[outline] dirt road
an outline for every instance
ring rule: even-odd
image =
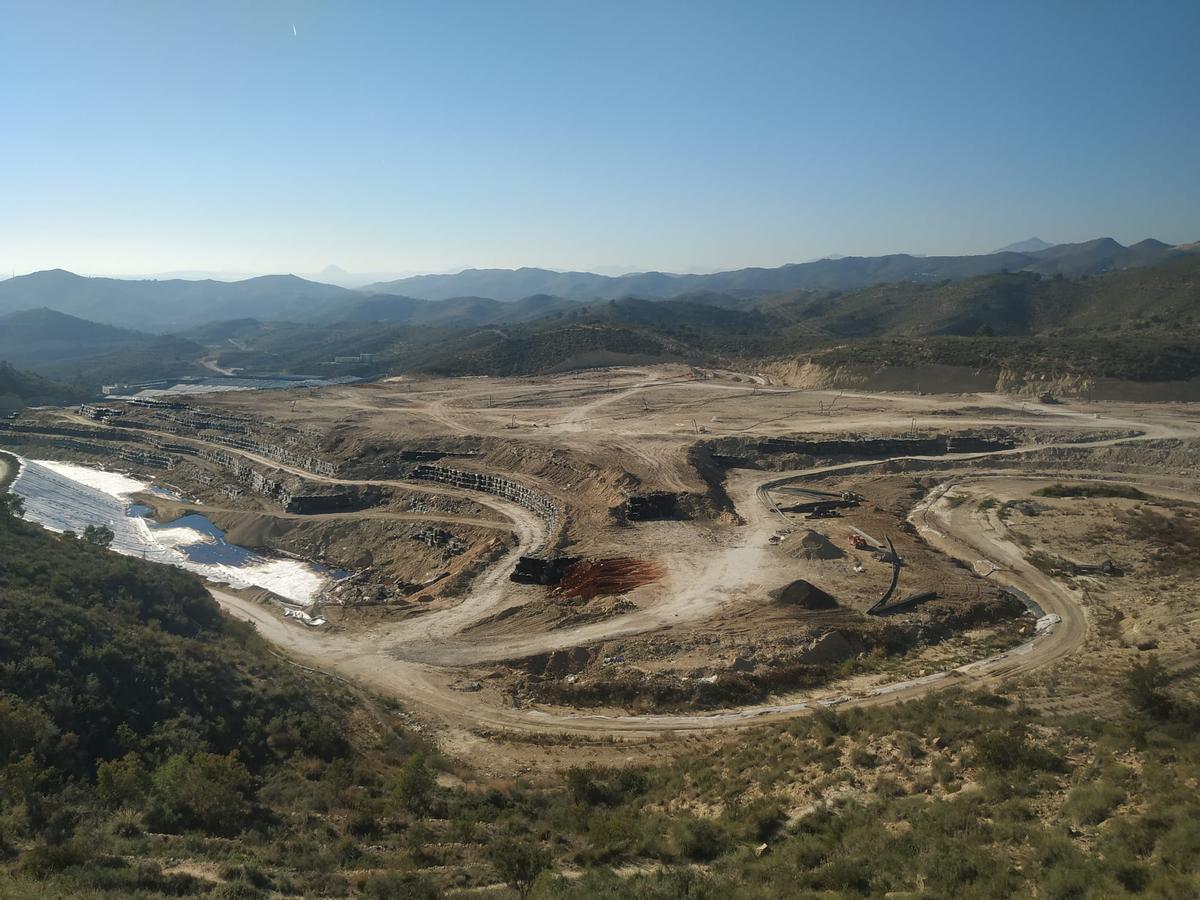
[[[213,587],[212,594],[231,614],[254,622],[262,634],[302,664],[337,674],[381,692],[400,696],[453,728],[486,728],[512,731],[655,737],[663,734],[745,726],[840,705],[873,705],[910,699],[943,687],[984,685],[1034,669],[1068,655],[1082,644],[1086,631],[1086,615],[1069,590],[1024,563],[1020,552],[981,517],[944,501],[944,491],[936,490],[914,513],[926,528],[935,523],[938,534],[930,540],[947,552],[971,561],[980,556],[1004,561],[1008,569],[997,579],[1027,591],[1049,612],[1062,619],[1022,646],[951,670],[856,693],[838,693],[707,713],[652,715],[603,715],[501,707],[488,702],[478,694],[453,690],[453,675],[438,667],[395,658],[379,641],[368,641],[359,636],[326,634],[280,619],[264,607]],[[748,570],[727,563],[734,574]]]
[[[478,694],[455,690],[453,666],[482,661],[491,655],[507,657],[647,630],[672,621],[685,609],[690,617],[705,617],[754,576],[766,533],[777,526],[772,507],[763,499],[769,486],[834,470],[881,464],[877,462],[820,468],[784,475],[744,477],[733,486],[748,525],[744,538],[726,552],[713,554],[694,572],[683,574],[672,602],[614,620],[587,625],[562,634],[537,634],[506,640],[503,647],[454,640],[457,630],[492,608],[506,570],[494,569],[478,593],[459,607],[404,624],[406,635],[329,635],[281,620],[264,608],[214,589],[214,596],[233,613],[253,619],[264,635],[305,665],[335,673],[419,706],[452,729],[488,728],[522,732],[548,732],[632,737],[743,726],[838,705],[870,705],[900,701],[950,686],[984,685],[1027,672],[1069,655],[1083,643],[1087,626],[1086,612],[1067,588],[1025,563],[1021,551],[973,504],[950,505],[942,488],[935,489],[911,514],[929,542],[970,565],[982,557],[1004,565],[992,578],[1031,594],[1051,617],[1033,640],[1013,649],[947,671],[855,693],[834,693],[705,713],[658,715],[605,715],[500,707]],[[955,490],[983,492],[982,483],[957,481]]]
[[[265,465],[331,484],[394,486],[468,498],[501,514],[519,536],[516,548],[482,575],[462,602],[358,633],[314,630],[229,592],[213,587],[213,596],[234,615],[253,620],[263,634],[299,662],[402,699],[458,735],[478,728],[633,738],[742,726],[834,705],[866,705],[899,701],[952,685],[990,683],[1049,664],[1077,650],[1086,635],[1086,612],[1068,589],[1025,563],[1021,552],[974,503],[951,506],[937,489],[913,509],[912,520],[930,543],[970,565],[983,557],[1004,566],[993,578],[1028,593],[1050,614],[1037,637],[1020,647],[957,668],[913,680],[849,693],[801,696],[714,712],[673,715],[604,715],[504,706],[484,692],[455,690],[463,667],[699,622],[765,593],[761,573],[770,569],[767,547],[780,522],[770,491],[786,483],[842,472],[865,471],[906,459],[930,460],[945,472],[964,462],[1064,448],[1098,448],[1200,434],[1196,424],[1162,413],[1108,416],[1061,407],[1030,411],[1026,402],[996,395],[980,395],[973,402],[987,404],[974,415],[955,410],[954,427],[984,427],[1006,422],[993,411],[1010,411],[1021,420],[1046,420],[1061,428],[1138,432],[1138,436],[1074,442],[1032,444],[992,453],[861,461],[781,473],[734,469],[725,487],[745,526],[711,531],[703,550],[675,554],[657,593],[631,613],[568,628],[476,635],[466,629],[514,602],[508,577],[516,558],[543,543],[545,524],[528,510],[488,495],[424,483],[325,477],[245,451],[216,444],[211,446]],[[644,372],[613,390],[575,390],[576,405],[522,406],[560,440],[589,440],[635,458],[669,485],[686,485],[680,469],[686,464],[662,428],[683,415],[688,405],[714,396],[744,398],[747,386],[661,377]],[[909,413],[889,406],[860,412],[873,395],[829,394],[820,403],[859,404],[839,420],[800,415],[817,393],[754,387],[778,412],[770,421],[801,421],[819,431],[908,426]],[[488,427],[474,421],[482,411],[443,395],[412,407],[457,434]],[[659,414],[623,414],[619,433],[607,422],[615,409],[642,392],[673,391]],[[905,397],[903,402],[934,415],[948,401]],[[982,492],[975,482],[958,482],[958,493]],[[606,424],[588,435],[588,422],[604,417]]]

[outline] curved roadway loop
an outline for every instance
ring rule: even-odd
[[[952,505],[944,500],[949,487],[970,494],[988,477],[973,473],[964,480],[943,483],[924,498],[908,516],[927,542],[970,565],[984,559],[1000,565],[990,578],[1030,595],[1046,612],[1036,636],[1025,644],[954,669],[864,691],[689,714],[605,715],[498,706],[477,694],[453,690],[446,667],[477,664],[649,631],[686,619],[699,620],[719,610],[753,575],[768,549],[767,537],[778,528],[778,511],[768,491],[789,482],[839,472],[878,467],[891,461],[928,460],[950,469],[958,462],[1017,455],[1056,447],[1091,448],[1169,437],[1195,437],[1200,428],[1107,418],[1104,427],[1138,431],[1138,435],[1087,442],[1034,444],[996,452],[861,461],[783,473],[734,473],[726,487],[747,524],[737,530],[739,539],[698,561],[696,570],[669,576],[670,599],[621,617],[565,631],[504,638],[502,645],[461,638],[462,629],[504,608],[507,577],[517,558],[543,542],[543,522],[526,509],[485,494],[397,480],[354,480],[322,476],[239,449],[213,444],[222,450],[314,480],[338,484],[397,486],[469,498],[506,516],[517,536],[517,545],[477,580],[469,596],[455,606],[407,619],[383,632],[348,634],[315,630],[278,617],[270,608],[210,585],[210,593],[230,613],[253,622],[261,634],[299,663],[407,701],[446,725],[469,729],[631,737],[735,727],[794,716],[833,705],[873,705],[911,699],[945,687],[985,684],[1038,668],[1068,656],[1083,644],[1088,623],[1085,611],[1068,588],[1029,565],[1018,548],[1003,537],[1002,529],[971,504]],[[578,408],[564,418],[559,427],[571,431],[604,406],[661,383],[649,377],[644,382]],[[429,411],[448,426],[454,420],[440,403]],[[1099,417],[1058,408],[1055,413],[1096,422]],[[992,401],[1016,408],[1016,400],[989,396]]]

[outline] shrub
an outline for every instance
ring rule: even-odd
[[[249,774],[233,753],[223,756],[205,752],[199,752],[190,757],[178,754],[170,758],[154,773],[151,799],[147,813],[148,822],[154,830],[175,831],[197,828],[210,833],[227,835],[238,832],[244,827],[251,812],[251,787]]]
[[[110,821],[109,827],[113,835],[124,838],[136,837],[142,833],[141,815],[133,810],[123,809],[117,812]]]
[[[616,805],[645,792],[647,785],[645,774],[635,769],[623,769],[606,772],[599,769],[573,767],[566,772],[566,783],[568,795],[574,803],[581,806]]]
[[[523,898],[527,897],[534,882],[541,872],[549,868],[550,862],[549,856],[539,846],[510,839],[505,839],[493,846],[491,853],[491,861],[501,879],[516,891]]]
[[[102,802],[110,806],[140,806],[149,786],[149,775],[139,757],[135,753],[130,753],[120,759],[102,762],[97,767],[97,792]]]
[[[668,845],[673,855],[678,859],[684,859],[697,862],[708,862],[718,857],[729,848],[729,837],[719,824],[708,819],[687,817],[678,818],[671,824],[668,839]]]
[[[376,900],[439,900],[443,895],[434,883],[419,875],[410,873],[388,872],[373,875],[367,878],[361,886],[361,895]]]
[[[426,762],[423,754],[419,753],[413,755],[405,762],[397,776],[392,787],[392,794],[406,809],[416,814],[424,814],[428,809],[431,796],[436,782],[433,774]]]
[[[1033,491],[1034,495],[1049,498],[1108,498],[1147,499],[1146,495],[1135,487],[1129,485],[1100,483],[1070,484],[1056,483]]]
[[[1126,797],[1126,791],[1118,785],[1106,780],[1101,780],[1090,784],[1079,785],[1072,789],[1064,807],[1065,814],[1078,824],[1091,826],[1096,825],[1108,818]]]
[[[1125,687],[1127,697],[1133,706],[1140,711],[1159,719],[1164,719],[1170,716],[1174,705],[1165,690],[1170,681],[1170,677],[1157,657],[1152,657],[1146,662],[1135,662],[1127,673]]]
[[[103,548],[108,548],[111,544],[115,537],[113,531],[105,525],[88,525],[85,529],[82,535],[82,540],[87,544]]]
[[[45,878],[75,866],[82,865],[88,857],[76,843],[53,845],[42,843],[32,847],[21,856],[18,868],[37,878]]]
[[[1037,771],[1058,772],[1063,770],[1064,762],[1061,756],[1049,750],[1030,743],[1025,729],[1019,725],[1005,730],[987,731],[975,738],[974,745],[978,761],[983,767],[1003,772],[1026,771]]]

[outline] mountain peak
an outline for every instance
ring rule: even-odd
[[[61,268],[50,269],[35,271],[22,276],[16,276],[17,279],[36,279],[46,281],[57,280],[55,281],[82,280],[86,280],[85,277]]]
[[[1047,249],[1054,245],[1041,239],[1040,237],[1035,236],[1028,239],[1007,245],[995,251],[997,253],[1011,252],[1024,253],[1036,252]]]

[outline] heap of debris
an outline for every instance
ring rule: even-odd
[[[647,561],[623,557],[584,561],[573,565],[561,580],[551,591],[551,595],[556,597],[588,600],[598,596],[613,596],[655,581],[663,576],[664,570],[660,565]]]

